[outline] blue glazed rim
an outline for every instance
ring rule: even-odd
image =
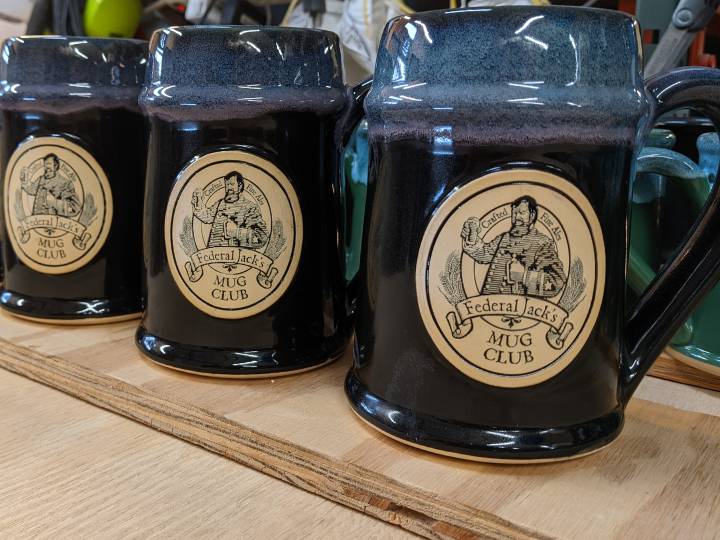
[[[154,32],[150,42],[145,81],[139,97],[139,105],[145,114],[171,121],[210,120],[253,117],[272,112],[311,111],[320,114],[336,114],[346,105],[346,88],[344,84],[340,41],[338,35],[329,31],[313,29],[270,27],[251,25],[209,25],[164,28]]]
[[[91,107],[114,107],[121,106],[136,109],[138,96],[144,79],[148,42],[135,39],[53,35],[49,36],[20,36],[6,39],[0,48],[0,108],[22,110],[46,109],[51,112],[65,112],[69,109],[79,109]]]

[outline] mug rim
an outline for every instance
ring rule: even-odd
[[[440,15],[438,14],[451,15],[476,12],[479,13],[521,11],[531,12],[552,11],[560,11],[581,13],[604,17],[612,17],[629,19],[637,22],[637,17],[629,13],[621,11],[592,7],[586,7],[574,5],[554,5],[495,5],[457,8],[451,9],[445,8],[398,15],[388,20],[386,27],[398,19],[408,19],[415,20]]]
[[[650,107],[642,76],[642,52],[638,21],[628,14],[608,10],[565,6],[487,6],[452,10],[445,9],[398,16],[387,23],[379,44],[372,85],[365,102],[370,139],[397,140],[418,135],[427,140],[435,138],[433,125],[450,126],[456,141],[462,140],[472,144],[486,144],[507,139],[509,130],[518,145],[541,139],[562,142],[580,139],[613,144],[635,144],[635,124],[649,114]],[[572,118],[573,131],[549,128],[548,119]],[[498,129],[507,115],[517,115],[518,123]],[[454,46],[461,39],[464,47]]]
[[[56,34],[48,35],[41,35],[32,34],[26,35],[11,36],[5,39],[0,47],[4,46],[9,42],[18,43],[21,45],[25,44],[25,40],[36,42],[46,42],[51,45],[54,42],[60,42],[67,43],[71,41],[86,41],[90,43],[101,45],[102,44],[108,44],[120,42],[129,44],[134,43],[140,45],[147,45],[149,41],[135,38],[109,37],[77,36],[68,36]]]
[[[156,30],[151,37],[144,83],[137,102],[146,115],[172,121],[194,121],[252,117],[280,112],[313,112],[322,115],[340,112],[346,101],[346,87],[342,67],[343,59],[339,35],[332,31],[302,28],[272,27],[257,25],[194,25],[168,27]]]
[[[0,60],[0,110],[41,110],[58,113],[67,113],[92,108],[126,108],[137,111],[137,97],[141,89],[148,50],[148,41],[130,38],[50,35],[12,36],[4,40],[0,46],[3,56]]]
[[[238,29],[257,29],[260,31],[268,33],[303,34],[318,34],[339,39],[339,35],[335,32],[323,29],[258,25],[236,25],[214,24],[205,24],[201,25],[172,25],[156,29],[151,36],[151,40],[156,34],[163,33],[167,31],[180,30],[196,33],[204,32],[213,33],[225,33],[221,31],[234,31]]]

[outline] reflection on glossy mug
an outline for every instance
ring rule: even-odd
[[[5,281],[0,300],[2,307],[15,315],[58,323],[101,322],[137,317],[140,311],[141,251],[141,207],[144,178],[146,142],[144,121],[136,103],[145,69],[147,43],[135,40],[48,36],[13,38],[4,42],[0,64],[0,108],[3,114],[4,136],[0,151],[0,161],[4,165],[2,239]]]
[[[684,223],[692,223],[697,217],[710,194],[717,170],[718,138],[714,132],[700,135],[697,142],[702,167],[683,155],[666,148],[645,147],[637,161],[638,175],[634,184],[630,252],[628,264],[628,285],[639,295],[650,285],[657,269],[677,246],[666,246],[668,229],[680,227],[678,217],[682,215]],[[715,286],[699,304],[670,342],[667,353],[684,363],[716,375],[720,375],[720,333],[717,328],[720,317],[720,287]]]
[[[643,83],[639,27],[632,17],[616,12],[574,8],[502,8],[428,12],[394,19],[385,27],[372,86],[366,102],[371,150],[367,220],[357,319],[355,363],[345,385],[352,407],[362,419],[398,440],[436,452],[482,460],[516,461],[565,459],[597,451],[619,435],[625,406],[656,356],[718,275],[720,216],[714,204],[702,227],[693,232],[683,258],[672,261],[626,319],[625,295],[630,184],[638,145],[658,115],[687,104],[715,111],[720,102],[720,72],[689,68]]]
[[[345,279],[343,208],[338,183],[339,149],[348,137],[360,110],[343,84],[339,40],[334,33],[312,30],[242,26],[167,28],[153,35],[146,83],[140,101],[151,122],[145,209],[145,252],[147,289],[143,319],[136,338],[139,349],[156,361],[175,369],[220,376],[251,377],[290,373],[321,366],[344,351],[350,336],[350,318]]]

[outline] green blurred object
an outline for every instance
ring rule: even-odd
[[[342,186],[345,209],[345,235],[346,241],[345,250],[346,266],[345,275],[346,281],[350,282],[357,275],[360,265],[360,259],[365,207],[367,194],[368,170],[368,130],[367,123],[364,119],[359,124],[347,145],[344,156],[343,179]]]
[[[141,18],[142,12],[141,0],[87,0],[85,5],[83,21],[86,35],[96,37],[134,37]]]
[[[656,129],[652,129],[645,142],[644,146],[649,147],[672,149],[676,142],[676,136],[671,130],[654,128]]]
[[[703,139],[698,148],[706,168],[701,167],[688,157],[670,149],[674,138],[667,130],[653,130],[649,138],[648,145],[642,150],[636,164],[637,175],[632,189],[632,206],[628,268],[628,283],[630,290],[639,295],[649,286],[669,255],[667,242],[670,228],[684,227],[682,223],[695,219],[700,213],[711,191],[720,154],[720,143],[715,133]],[[666,350],[672,357],[697,368],[720,376],[720,333],[717,328],[720,317],[720,286],[715,286],[695,309],[692,315],[676,333]]]

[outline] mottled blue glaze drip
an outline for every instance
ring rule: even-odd
[[[145,71],[147,43],[139,40],[106,38],[51,36],[26,36],[7,39],[3,44],[0,55],[0,108],[5,109],[68,113],[94,107],[137,109],[137,99]]]
[[[196,26],[167,28],[155,32],[151,40],[146,82],[139,102],[146,112],[170,120],[205,120],[254,117],[270,113],[288,111],[313,111],[319,114],[330,114],[341,110],[346,101],[338,36],[327,31],[253,26]]]
[[[508,144],[586,142],[591,144],[635,142],[638,123],[652,112],[642,80],[639,33],[636,21],[629,16],[607,10],[560,7],[501,7],[428,12],[396,18],[387,25],[380,46],[372,89],[366,103],[371,138],[380,137],[388,139],[433,138],[435,128],[441,127],[446,135],[451,128],[453,141],[477,144],[492,144],[498,141]]]
[[[711,184],[715,183],[718,170],[718,163],[720,163],[720,140],[716,131],[700,135],[697,140],[696,144],[699,154],[699,166],[706,173]]]

